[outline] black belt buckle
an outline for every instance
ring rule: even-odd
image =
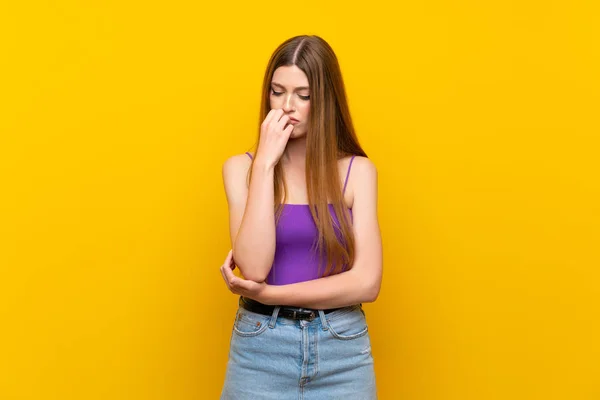
[[[315,319],[316,317],[316,312],[313,310],[306,309],[300,308],[290,308],[284,310],[289,313],[291,312],[291,314],[290,318],[296,320],[307,320],[311,321]]]

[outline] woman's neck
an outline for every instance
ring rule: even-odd
[[[287,142],[286,148],[282,156],[282,161],[288,164],[292,164],[296,165],[299,164],[304,165],[306,161],[306,136],[304,136],[299,138],[291,139]]]

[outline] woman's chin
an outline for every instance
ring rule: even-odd
[[[290,135],[289,139],[296,139],[304,137],[306,134],[306,132],[302,131],[292,131],[292,133]]]

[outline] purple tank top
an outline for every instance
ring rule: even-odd
[[[282,285],[311,280],[319,278],[319,261],[321,262],[321,271],[325,264],[325,257],[320,261],[318,252],[313,248],[318,240],[318,230],[310,212],[309,204],[284,204],[281,216],[276,227],[276,247],[273,264],[266,280],[269,285]],[[333,205],[329,203],[329,209],[334,221],[334,228],[339,238],[342,234],[335,226],[339,221],[333,209]],[[348,168],[342,193],[345,193],[352,164],[355,156],[352,156]],[[349,209],[351,218],[353,209]],[[251,153],[246,153],[251,158]]]

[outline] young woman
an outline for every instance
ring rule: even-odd
[[[258,147],[256,152],[233,156],[224,163],[223,176],[229,211],[232,248],[220,270],[229,290],[240,297],[231,337],[229,358],[221,398],[226,400],[299,399],[311,400],[334,399],[372,400],[377,398],[373,359],[363,303],[376,301],[382,278],[382,246],[377,214],[377,170],[358,143],[349,111],[343,82],[337,58],[329,45],[319,36],[298,36],[287,40],[275,50],[268,64],[263,83]],[[234,275],[233,270],[237,265],[243,278]]]

